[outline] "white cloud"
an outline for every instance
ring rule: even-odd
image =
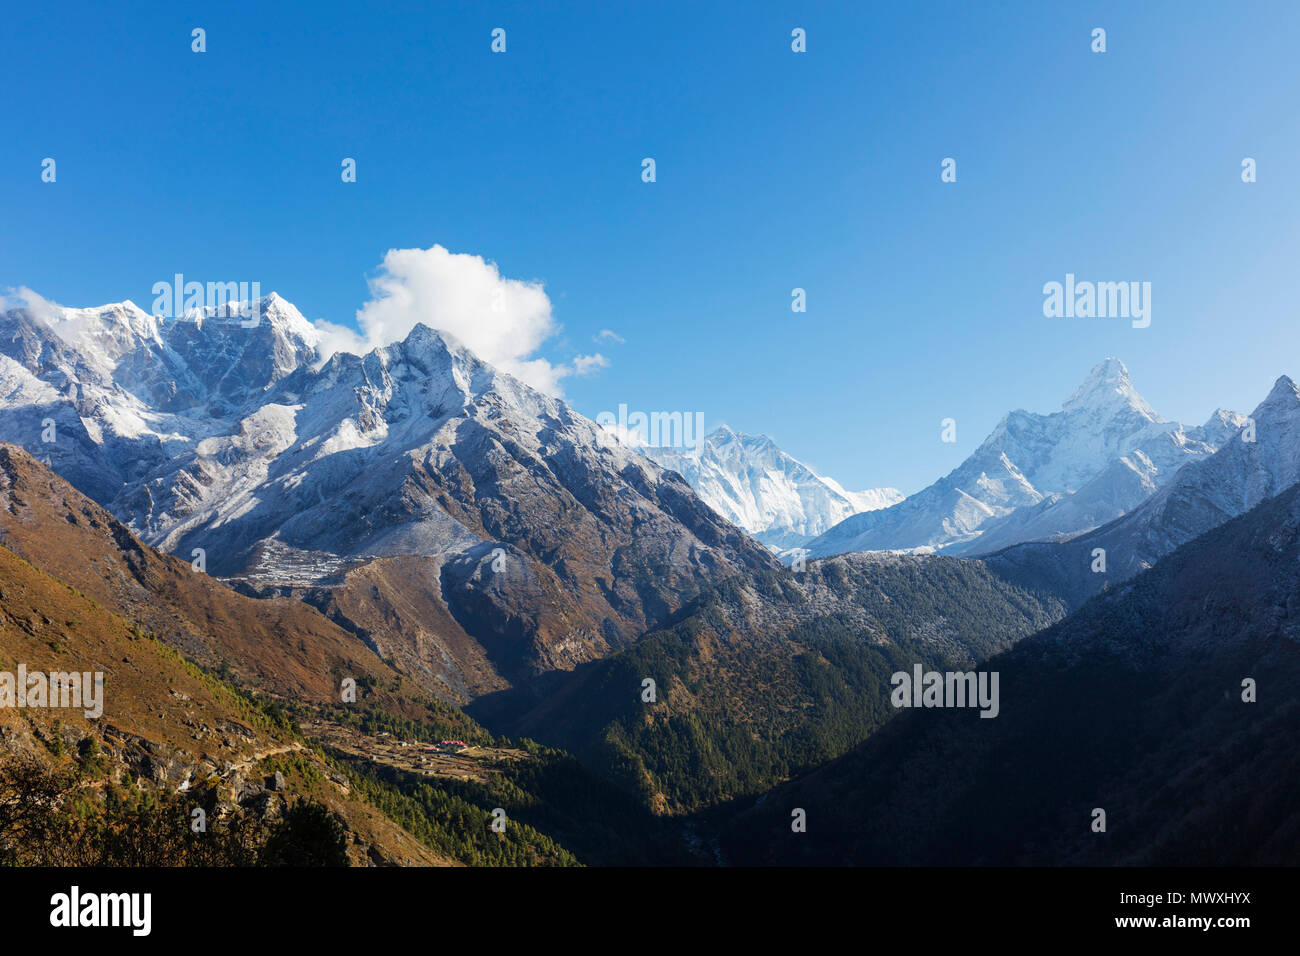
[[[25,287],[9,288],[6,294],[0,294],[0,311],[6,311],[14,308],[25,307],[37,318],[48,323],[62,317],[61,306],[45,298],[29,288]]]
[[[625,344],[626,339],[609,329],[602,329],[593,339],[598,342],[611,342],[617,344]]]
[[[599,435],[614,443],[631,448],[650,448],[640,430],[622,425],[616,422],[598,422],[601,429]]]
[[[540,390],[558,395],[563,377],[587,374],[608,364],[602,355],[576,356],[572,365],[555,364],[536,355],[537,350],[558,331],[549,299],[541,282],[503,278],[496,264],[476,255],[452,253],[438,244],[429,249],[392,249],[384,256],[379,275],[369,281],[372,297],[356,314],[360,334],[340,325],[318,320],[323,357],[341,350],[359,354],[404,339],[418,322],[451,333],[479,357]]]
[[[609,360],[599,352],[591,355],[576,355],[572,362],[574,374],[578,376],[586,376],[609,366]]]

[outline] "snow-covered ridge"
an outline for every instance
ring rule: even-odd
[[[1092,531],[1058,543],[1028,540],[994,554],[989,560],[1017,580],[1065,582],[1078,602],[1108,585],[1112,587],[1150,567],[1173,550],[1300,482],[1300,391],[1293,380],[1283,374],[1243,426],[1228,431],[1215,454],[1190,461],[1130,511]],[[1106,574],[1094,574],[1090,569],[1098,548],[1108,556]],[[1216,414],[1207,428],[1239,423],[1241,417]]]
[[[984,553],[1022,541],[1054,539],[1081,533],[1121,516],[1148,498],[1187,463],[1208,457],[1245,425],[1245,416],[1218,410],[1204,426],[1188,426],[1163,420],[1136,390],[1125,365],[1111,357],[1098,364],[1064,402],[1060,411],[1045,415],[1021,410],[1009,413],[965,462],[944,478],[890,508],[850,517],[807,545],[814,557],[860,550],[945,551],[956,554]]]
[[[663,466],[681,474],[711,508],[770,547],[780,550],[795,548],[852,515],[892,505],[902,500],[901,492],[889,487],[853,493],[784,452],[768,436],[740,434],[724,426],[709,434],[698,446],[687,448],[644,448],[645,454]]]

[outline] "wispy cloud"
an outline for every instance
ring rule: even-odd
[[[61,305],[45,298],[30,288],[23,286],[16,288],[10,287],[0,297],[0,311],[4,311],[14,308],[23,307],[27,309],[35,316],[42,321],[49,322],[61,315]]]
[[[574,375],[583,376],[592,374],[597,370],[609,367],[609,360],[599,352],[591,355],[578,355],[574,357],[572,363]]]

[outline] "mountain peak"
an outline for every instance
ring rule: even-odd
[[[222,326],[235,323],[243,324],[251,314],[256,315],[260,321],[264,320],[274,329],[313,348],[319,345],[320,331],[291,303],[274,291],[266,295],[255,299],[237,301],[233,299],[218,306],[207,306],[187,311],[181,318],[195,322],[201,326],[207,322]]]
[[[1128,408],[1153,421],[1162,420],[1134,387],[1127,368],[1122,361],[1114,357],[1107,357],[1095,366],[1081,384],[1063,404],[1062,409],[1067,412],[1092,409],[1112,411]]]
[[[1276,381],[1268,396],[1261,402],[1256,412],[1272,409],[1290,409],[1300,403],[1300,388],[1295,381],[1286,375],[1282,375]]]
[[[465,350],[465,348],[454,335],[444,330],[438,329],[423,322],[417,322],[402,340],[403,344],[408,343],[419,346],[426,346],[431,345],[435,347],[440,345],[448,351]]]
[[[768,435],[761,433],[754,434],[738,431],[725,424],[717,428],[708,436],[708,440],[715,445],[720,446],[728,443],[735,444],[752,451],[774,450],[778,453],[784,455]]]
[[[839,483],[820,474],[779,447],[769,435],[742,433],[723,423],[708,434],[703,442],[688,448],[644,447],[642,453],[662,466],[679,473],[711,508],[775,551],[800,547],[810,538],[825,531],[852,514],[888,507],[902,500],[902,495],[893,488],[869,489],[862,492],[847,492]]]
[[[400,355],[409,360],[422,361],[433,361],[449,369],[460,367],[467,374],[491,381],[498,377],[507,375],[483,360],[452,333],[418,321],[407,334],[405,338],[376,349],[390,356]]]
[[[133,322],[147,320],[151,317],[131,300],[118,302],[83,308],[59,306],[44,315],[50,325],[56,329],[61,326],[80,325],[92,322],[102,325],[129,325]]]
[[[1275,383],[1274,388],[1274,392],[1285,388],[1292,393],[1296,393],[1300,392],[1300,388],[1290,376],[1284,374],[1279,377]]]
[[[159,341],[158,321],[129,300],[85,308],[75,308],[45,303],[34,310],[28,305],[28,311],[49,327],[63,342],[79,350],[90,364],[102,371],[109,371],[120,357],[143,343]]]

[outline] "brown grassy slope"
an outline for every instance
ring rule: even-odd
[[[7,736],[25,728],[38,739],[57,722],[80,738],[94,732],[105,737],[105,751],[114,752],[154,743],[183,744],[183,757],[191,764],[241,763],[300,746],[291,736],[276,728],[237,695],[185,662],[177,653],[160,642],[136,636],[127,622],[69,587],[52,579],[9,551],[0,548],[0,669],[13,673],[23,663],[30,670],[104,672],[104,712],[99,719],[88,718],[79,709],[0,708]],[[174,781],[180,767],[154,761],[151,769],[158,784]]]
[[[241,595],[211,577],[194,571],[190,564],[144,545],[116,518],[16,446],[0,443],[0,543],[47,573],[71,585],[207,667],[225,663],[239,682],[285,697],[317,703],[338,703],[341,678],[373,678],[390,709],[415,715],[420,709],[404,697],[419,695],[413,687],[399,693],[397,674],[363,643],[310,607],[289,598],[255,599]]]
[[[341,583],[330,587],[307,589],[295,593],[350,630],[372,643],[381,655],[432,692],[461,704],[479,695],[508,688],[510,684],[497,667],[492,654],[479,639],[469,634],[446,606],[439,581],[442,563],[438,557],[401,556],[376,559],[346,572]]]
[[[288,732],[277,727],[235,690],[201,672],[164,643],[141,636],[127,621],[0,547],[0,669],[15,675],[21,663],[31,672],[103,672],[103,713],[96,719],[77,708],[0,707],[0,761],[25,753],[55,764],[58,753],[76,753],[79,743],[93,737],[107,760],[105,779],[173,793],[186,786],[216,785],[224,795],[258,788],[265,766],[296,756],[298,771],[287,774],[293,797],[313,796],[342,815],[350,832],[349,854],[355,863],[442,864],[447,862],[331,778],[337,776]]]

